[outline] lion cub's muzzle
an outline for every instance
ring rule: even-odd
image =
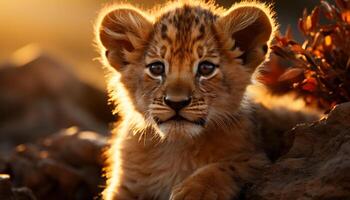
[[[176,112],[178,113],[181,109],[187,106],[191,103],[191,97],[186,97],[182,99],[177,99],[179,100],[174,99],[169,96],[165,96],[167,97],[164,97],[164,101],[167,106],[168,106]]]
[[[163,103],[169,108],[172,110],[172,115],[171,115],[165,119],[164,118],[162,119],[156,116],[154,118],[158,125],[168,122],[179,122],[179,123],[183,122],[192,123],[200,126],[204,126],[206,122],[205,118],[203,117],[196,117],[194,118],[188,115],[194,100],[189,96],[181,96],[183,97],[167,95],[163,98]]]

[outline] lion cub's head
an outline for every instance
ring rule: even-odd
[[[160,135],[167,137],[176,137],[180,136],[193,137],[200,134],[207,127],[221,126],[233,119],[241,104],[246,87],[250,82],[251,76],[254,71],[265,59],[272,34],[275,28],[271,15],[271,11],[263,4],[248,2],[237,4],[230,9],[226,10],[200,2],[190,3],[172,3],[164,9],[147,13],[130,6],[120,5],[105,11],[97,25],[97,40],[101,47],[101,53],[109,67],[120,77],[117,82],[111,82],[112,86],[119,85],[119,90],[124,88],[128,95],[127,101],[143,116],[146,122],[157,130]],[[120,108],[126,115],[131,114],[126,108]]]

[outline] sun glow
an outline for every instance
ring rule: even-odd
[[[42,54],[41,48],[36,44],[29,44],[17,50],[13,55],[11,59],[11,62],[16,66],[23,66],[38,57]]]
[[[322,111],[310,107],[306,105],[305,101],[302,99],[297,97],[295,94],[291,93],[286,95],[280,96],[275,96],[270,93],[264,86],[259,84],[254,84],[256,85],[250,85],[247,89],[247,95],[252,98],[255,102],[260,103],[266,107],[270,109],[277,108],[284,108],[293,111],[302,111],[307,113],[311,113],[317,115],[321,115]]]
[[[108,147],[104,153],[105,158],[107,159],[107,163],[112,163],[115,165],[105,165],[104,169],[103,170],[105,175],[107,179],[107,185],[112,186],[105,189],[102,195],[103,195],[104,199],[112,199],[114,192],[114,188],[117,188],[120,184],[121,177],[120,179],[120,177],[123,173],[118,166],[122,165],[122,160],[119,149],[117,148],[121,148],[121,141],[116,138],[112,138],[113,142],[113,145],[109,149]],[[124,133],[125,131],[126,133],[127,126],[123,126],[125,127],[120,127]],[[112,179],[111,178],[111,177],[116,177]]]
[[[107,76],[108,82],[108,87],[110,98],[110,102],[115,104],[115,109],[113,113],[113,114],[117,114],[117,113],[126,121],[130,124],[132,124],[136,132],[142,130],[146,125],[146,121],[143,115],[136,110],[134,105],[133,104],[128,92],[123,83],[122,84],[120,80],[121,76],[120,73],[113,71],[109,70],[111,71],[109,75]]]

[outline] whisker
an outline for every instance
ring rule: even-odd
[[[151,104],[149,107],[152,109],[159,109],[170,110],[168,107],[160,105],[155,104]]]

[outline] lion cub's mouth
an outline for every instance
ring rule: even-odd
[[[192,123],[200,126],[204,126],[206,122],[206,120],[202,118],[198,119],[199,120],[194,120],[194,121],[186,119],[187,118],[180,116],[182,115],[177,114],[168,119],[163,121],[162,122],[159,118],[155,117],[154,118],[157,124],[159,125],[169,122],[181,122],[179,123],[183,122]]]

